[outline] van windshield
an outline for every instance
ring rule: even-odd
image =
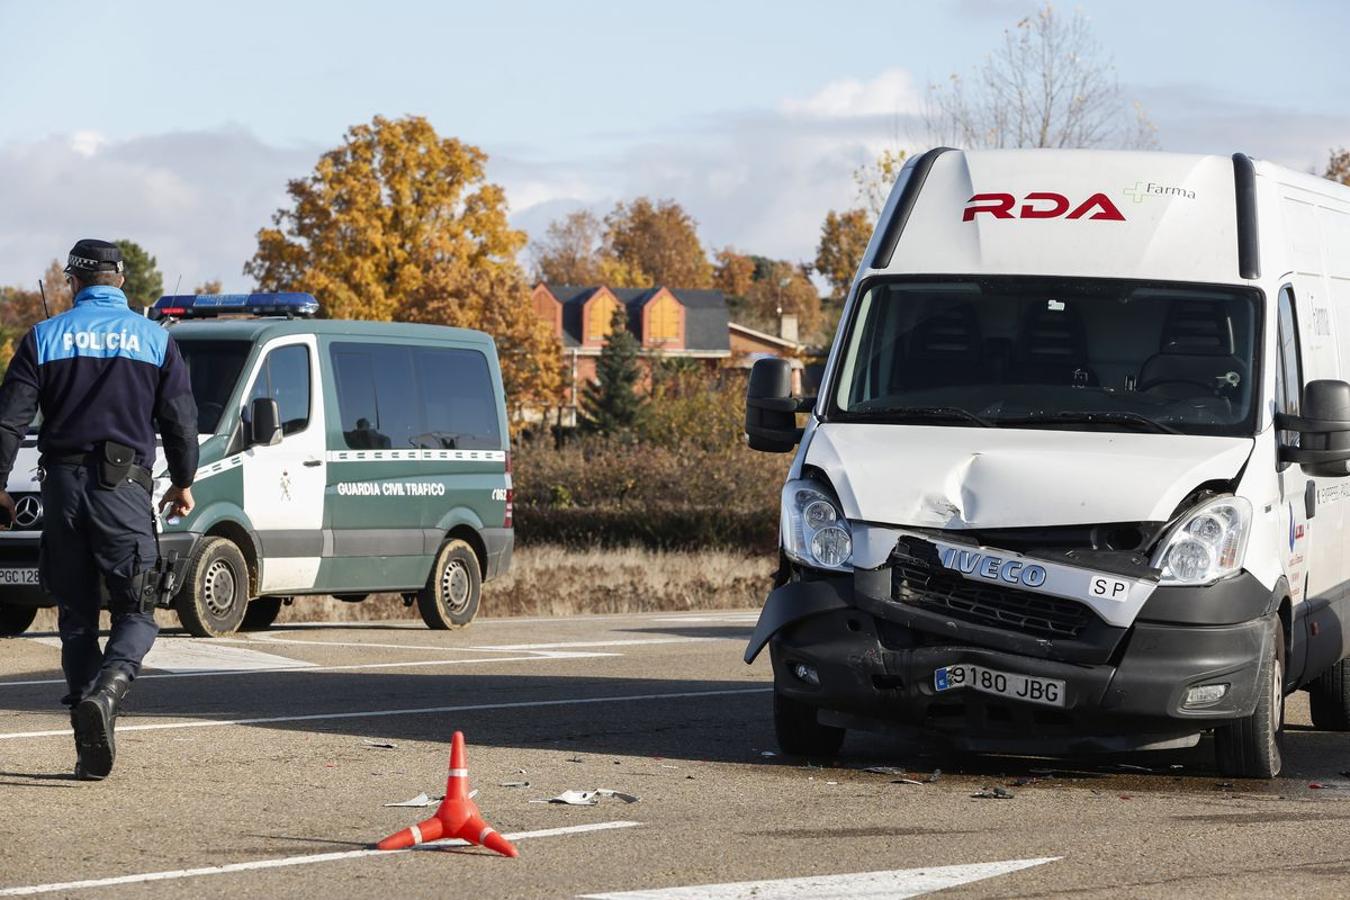
[[[246,341],[204,340],[177,340],[178,346],[188,368],[192,390],[198,413],[198,434],[215,434],[244,364],[253,345]]]
[[[986,427],[1012,427],[1250,436],[1254,432],[1256,376],[1253,351],[1258,339],[1258,292],[1244,288],[1173,283],[1067,278],[945,276],[876,282],[860,297],[851,320],[827,412],[827,420]]]

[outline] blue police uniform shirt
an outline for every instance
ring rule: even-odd
[[[43,454],[68,455],[91,451],[107,440],[134,448],[138,464],[147,467],[154,465],[157,423],[162,434],[171,478],[177,486],[191,485],[198,457],[196,413],[186,366],[174,341],[163,327],[131,311],[121,289],[99,285],[81,289],[71,310],[35,325],[18,348],[0,389],[0,490],[4,485],[23,436],[39,407],[44,415],[37,446]]]

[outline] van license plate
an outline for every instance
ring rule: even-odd
[[[0,586],[37,586],[39,582],[39,570],[35,568],[0,568]]]
[[[934,677],[935,691],[940,692],[960,688],[970,688],[981,692],[1050,706],[1063,707],[1065,703],[1065,681],[1005,672],[970,664],[960,664],[936,669]]]

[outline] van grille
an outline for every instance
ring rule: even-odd
[[[933,567],[911,557],[898,554],[892,556],[892,596],[894,600],[974,624],[998,628],[1043,638],[1074,639],[1096,618],[1089,607],[1074,601],[996,585],[983,585]]]

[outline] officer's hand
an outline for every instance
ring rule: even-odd
[[[195,505],[190,488],[180,488],[172,485],[166,492],[160,503],[161,514],[167,510],[170,517],[180,517],[189,514]]]
[[[14,501],[7,491],[0,491],[0,508],[6,513],[2,528],[5,530],[10,529],[13,525],[16,514],[16,507]]]

